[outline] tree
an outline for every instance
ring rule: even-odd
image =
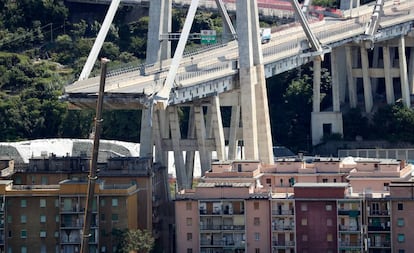
[[[148,253],[154,246],[155,240],[152,236],[151,232],[147,230],[143,230],[138,229],[134,230],[128,230],[125,234],[124,241],[125,239],[124,252],[127,253],[133,252],[140,253]]]

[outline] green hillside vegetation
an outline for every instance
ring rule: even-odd
[[[92,13],[86,17],[80,17],[72,5],[67,5],[61,0],[25,0],[13,1],[0,1],[0,141],[11,141],[53,137],[88,138],[92,128],[94,110],[68,110],[68,105],[60,100],[64,86],[74,81],[81,71],[101,25],[104,13]],[[305,66],[268,79],[268,92],[274,145],[284,145],[295,151],[304,150],[311,151],[310,138],[310,115],[312,108],[312,66]],[[399,105],[382,107],[375,115],[368,118],[355,108],[344,115],[344,136],[332,135],[325,139],[337,139],[354,140],[356,136],[361,136],[365,139],[385,139],[395,141],[401,140],[414,142],[414,137],[409,130],[414,127],[414,115],[412,110]],[[148,17],[143,17],[133,22],[125,23],[125,17],[132,11],[131,7],[122,7],[118,12],[100,54],[110,59],[109,70],[128,65],[137,65],[144,62],[147,38]],[[105,111],[102,138],[139,142],[139,127],[142,113],[136,109],[128,111]],[[214,29],[221,34],[221,19],[216,13],[198,12],[192,29],[194,33],[204,29]],[[321,89],[322,94],[321,109],[327,109],[332,105],[329,65],[329,57],[325,57]],[[173,11],[173,32],[178,32],[184,21],[185,12]],[[191,41],[185,50],[193,50],[201,46],[199,41]],[[228,121],[229,115],[228,110],[223,109],[224,121]],[[99,74],[99,64],[94,68],[93,75]],[[186,136],[184,127],[182,136]],[[383,127],[377,128],[378,123]]]

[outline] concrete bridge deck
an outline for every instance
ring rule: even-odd
[[[175,81],[174,93],[170,99],[171,104],[179,104],[230,91],[236,89],[238,85],[238,46],[236,40],[223,45],[217,45],[186,55],[181,62]],[[107,95],[106,102],[107,106],[114,109],[121,108],[139,109],[148,103],[148,98],[162,87],[166,77],[171,60],[167,60],[151,66],[137,66],[114,71],[107,79],[105,91]],[[314,56],[311,52],[303,30],[298,24],[293,24],[281,30],[274,31],[270,43],[262,44],[266,78],[279,74],[311,61]],[[353,12],[354,17],[346,19],[326,19],[310,24],[311,28],[324,47],[327,52],[335,48],[350,42],[359,43],[366,39],[364,32],[371,13],[369,8],[364,7]],[[381,21],[379,30],[371,40],[378,42],[395,38],[408,33],[412,29],[414,21],[414,1],[406,1],[397,6],[392,5],[389,0],[384,8],[384,16]],[[66,88],[65,92],[71,102],[79,107],[90,107],[99,85],[99,76],[76,82]]]

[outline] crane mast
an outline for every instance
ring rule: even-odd
[[[88,183],[86,203],[84,218],[84,223],[82,233],[82,237],[80,253],[89,253],[89,239],[91,236],[90,229],[92,221],[93,202],[94,196],[95,185],[97,178],[96,172],[97,168],[97,161],[99,150],[99,145],[101,129],[102,117],[103,103],[104,91],[106,76],[108,59],[102,57],[101,62],[101,71],[99,91],[98,96],[96,110],[95,122],[94,129],[93,144],[92,157],[89,175],[88,176]]]

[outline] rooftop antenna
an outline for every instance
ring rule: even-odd
[[[93,141],[93,145],[91,165],[90,170],[88,177],[88,183],[86,204],[84,218],[84,223],[82,233],[82,237],[80,253],[89,253],[89,239],[91,236],[90,230],[92,218],[93,201],[94,195],[95,185],[97,178],[96,174],[97,166],[97,160],[98,156],[100,135],[101,131],[102,115],[104,91],[106,76],[108,59],[102,57],[101,62],[101,74],[99,90],[97,101],[96,114],[94,121],[95,121]]]

